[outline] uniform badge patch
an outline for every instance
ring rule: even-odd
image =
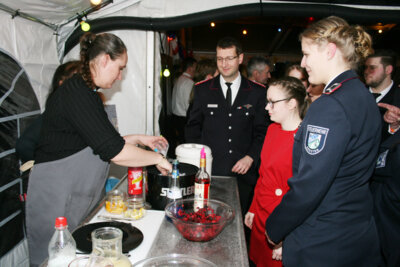
[[[383,152],[378,156],[376,164],[376,168],[382,168],[386,166],[386,160],[389,150],[387,150]]]
[[[327,137],[329,130],[328,128],[318,127],[320,126],[307,125],[307,130],[305,140],[305,149],[309,155],[315,155],[322,151],[325,145]]]

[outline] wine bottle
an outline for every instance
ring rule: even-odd
[[[206,154],[203,146],[201,150],[200,155],[200,167],[195,177],[195,181],[194,204],[195,211],[204,207],[204,202],[209,199],[209,195],[210,183],[211,180],[209,175],[206,170]]]

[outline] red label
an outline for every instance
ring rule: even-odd
[[[128,168],[128,194],[131,195],[142,195],[143,193],[143,171],[141,167],[132,167]]]

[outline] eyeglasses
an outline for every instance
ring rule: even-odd
[[[216,60],[218,63],[223,63],[224,61],[229,63],[233,61],[235,59],[239,57],[237,56],[231,56],[229,57],[224,58],[220,57],[217,57]]]
[[[267,102],[267,107],[269,104],[271,108],[274,108],[274,104],[282,101],[290,100],[292,98],[284,98],[286,99],[282,99],[274,101],[270,100]]]

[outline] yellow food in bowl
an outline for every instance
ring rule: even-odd
[[[124,212],[124,217],[128,218],[132,218],[137,220],[138,219],[142,218],[145,214],[145,212],[146,212],[144,208],[139,208],[141,209],[130,209]]]
[[[120,214],[125,211],[126,211],[127,208],[123,200],[121,199],[117,200],[113,200],[111,201],[107,200],[105,206],[106,211],[107,211],[114,214]]]

